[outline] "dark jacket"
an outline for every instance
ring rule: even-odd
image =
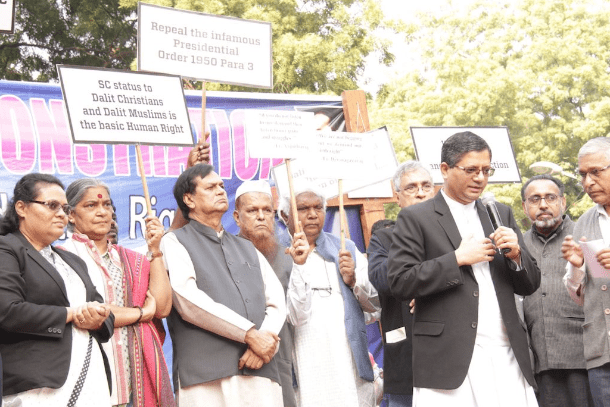
[[[458,267],[455,252],[462,240],[458,229],[445,198],[440,192],[431,200],[402,209],[399,214],[394,230],[393,241],[389,255],[388,276],[391,292],[398,298],[404,300],[415,298],[416,302],[413,327],[413,374],[415,387],[442,389],[457,389],[465,379],[472,358],[477,330],[478,318],[479,288],[471,266]],[[513,351],[523,374],[531,386],[536,387],[531,366],[526,332],[517,311],[514,294],[530,295],[540,286],[540,272],[535,261],[526,248],[510,208],[501,204],[497,204],[503,224],[513,229],[517,235],[521,252],[521,270],[517,271],[514,263],[498,253],[489,264],[503,322]],[[493,231],[489,217],[483,205],[477,200],[476,207],[485,235],[489,236]]]
[[[384,343],[383,347],[384,351],[384,393],[409,395],[413,394],[412,353],[412,316],[408,308],[407,302],[396,299],[392,294],[389,288],[387,275],[388,253],[392,242],[393,228],[385,228],[375,231],[371,237],[367,251],[369,280],[378,291],[381,307],[381,325]],[[401,339],[392,335],[392,331],[397,332],[404,331],[405,337]]]
[[[65,308],[70,306],[63,280],[57,271],[27,240],[20,232],[0,236],[0,352],[3,358],[3,374],[4,396],[42,387],[59,388],[65,383],[70,366],[72,339],[71,323],[66,324],[67,312]],[[96,301],[103,303],[102,297],[95,289],[89,277],[85,263],[74,254],[53,248],[54,252],[73,268],[85,284],[87,301]],[[114,315],[110,314],[99,330],[91,332],[98,343],[107,341],[114,332]],[[110,377],[109,366],[105,363],[107,377]],[[106,363],[105,355],[100,347]]]

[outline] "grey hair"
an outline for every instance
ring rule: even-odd
[[[102,181],[98,179],[92,178],[81,178],[71,183],[68,187],[66,191],[66,197],[71,208],[73,208],[79,203],[80,203],[88,189],[97,187],[101,187],[105,188],[110,196],[110,191],[108,186]],[[69,221],[67,227],[68,231],[73,232],[75,226],[71,223]]]
[[[323,192],[316,186],[312,184],[304,182],[295,182],[294,191],[293,191],[296,198],[303,193],[310,192],[314,194],[321,199],[323,206],[324,212],[326,209],[326,198]],[[288,216],[289,216],[291,211],[290,204],[290,195],[282,195],[279,200],[278,209],[281,216],[282,212]],[[280,220],[285,223],[283,217],[279,216]]]
[[[578,155],[578,160],[585,156],[601,152],[605,152],[606,157],[610,159],[610,138],[604,137],[599,137],[588,140],[580,149]]]
[[[419,162],[414,160],[409,160],[400,165],[397,169],[393,177],[393,182],[394,188],[396,192],[400,192],[401,182],[403,175],[407,174],[411,172],[423,170],[427,174],[431,183],[433,182],[432,177],[428,169],[423,165]]]

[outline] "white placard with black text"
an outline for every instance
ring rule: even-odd
[[[14,20],[15,16],[16,0],[0,0],[0,33],[14,33]]]
[[[392,178],[397,167],[397,162],[387,129],[383,127],[366,133],[360,133],[371,138],[368,150],[369,158],[365,167],[359,173],[367,174],[359,178],[346,178],[343,183],[343,193],[359,192],[355,197],[376,197],[379,191],[374,192],[371,196],[365,196],[364,188]],[[338,196],[338,185],[337,178],[318,178],[318,171],[314,169],[316,165],[315,161],[302,158],[291,161],[292,176],[296,184],[303,182],[315,185],[324,193],[327,198]],[[285,163],[272,168],[272,175],[280,194],[286,194],[288,189],[288,180]]]
[[[507,127],[412,127],[410,128],[417,159],[429,168],[435,184],[443,184],[443,178],[440,170],[441,158],[441,149],[444,141],[452,135],[461,132],[469,131],[483,138],[488,144],[492,152],[491,166],[495,169],[494,175],[489,178],[489,183],[520,183],[521,179]]]
[[[179,75],[193,79],[268,89],[273,88],[272,67],[271,23],[202,13],[158,6],[139,2],[138,13],[138,70]]]
[[[247,149],[250,157],[255,158],[297,158],[308,154],[312,148],[314,140],[312,136],[315,132],[314,113],[289,110],[255,110],[251,109],[245,111],[245,129]]]
[[[159,75],[107,69],[57,65],[74,143],[127,144],[168,145],[195,145],[180,76]]]

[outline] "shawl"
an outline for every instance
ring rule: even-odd
[[[374,381],[374,375],[368,352],[368,342],[364,317],[363,312],[358,301],[351,290],[344,282],[339,270],[339,261],[340,239],[333,235],[322,231],[316,241],[316,249],[321,256],[327,261],[331,261],[335,263],[344,302],[345,320],[345,325],[347,336],[359,375],[363,379],[369,381]],[[346,248],[351,254],[355,265],[356,261],[355,251],[356,249],[354,242],[346,239]]]
[[[165,334],[161,321],[155,318],[150,321],[133,324],[128,326],[128,349],[130,358],[132,398],[133,407],[175,407],[176,405],[171,387],[169,375],[162,348]],[[143,307],[149,284],[150,262],[141,254],[117,245],[112,245],[109,241],[107,250],[111,253],[117,253],[120,260],[120,266],[123,271],[123,283],[124,307]],[[103,260],[93,242],[84,235],[74,233],[71,238],[77,242],[84,243],[88,253],[98,266],[105,274],[109,275]],[[116,374],[120,374],[121,370],[119,365],[115,369]],[[112,300],[106,292],[106,300]]]

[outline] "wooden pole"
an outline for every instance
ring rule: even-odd
[[[201,121],[201,139],[205,140],[207,139],[206,134],[206,122],[205,124],[206,110],[207,99],[206,94],[206,81],[202,81],[202,100]]]
[[[340,242],[341,250],[345,250],[345,246],[346,232],[347,227],[345,219],[345,212],[343,198],[343,180],[339,178],[338,182],[339,204],[340,228]]]
[[[147,210],[147,215],[152,216],[153,215],[150,201],[150,197],[146,179],[145,170],[144,168],[140,144],[136,144],[136,153],[138,165],[140,172],[144,193]]]
[[[294,190],[292,173],[291,168],[291,159],[285,159],[287,173],[288,179],[290,201],[291,207],[291,211],[293,219],[294,234],[300,233],[300,230],[298,220],[298,215],[296,203],[296,198],[294,194]]]

